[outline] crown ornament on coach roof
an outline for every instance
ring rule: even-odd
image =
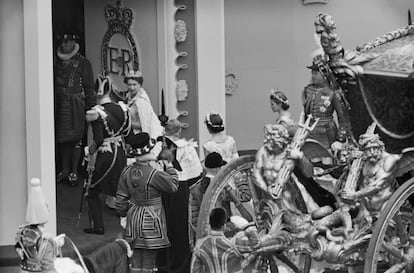
[[[134,19],[134,15],[133,10],[129,8],[125,8],[122,3],[122,1],[117,1],[116,3],[116,7],[112,5],[107,5],[105,8],[105,16],[107,21],[109,25],[118,25],[126,27],[126,30],[130,28],[132,24]]]

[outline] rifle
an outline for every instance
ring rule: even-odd
[[[88,196],[89,189],[91,185],[92,181],[93,173],[95,169],[95,166],[97,153],[96,151],[92,154],[88,153],[87,160],[88,161],[87,168],[88,177],[85,181],[83,186],[78,215],[77,225],[79,228],[80,222],[80,221],[84,199]],[[93,133],[92,126],[89,122],[87,134],[88,144],[90,144],[93,140]],[[91,222],[91,217],[90,220]]]

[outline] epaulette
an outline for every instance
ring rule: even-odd
[[[127,111],[128,111],[128,107],[123,101],[119,101],[119,103],[118,103],[124,112]]]

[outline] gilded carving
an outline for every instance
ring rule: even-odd
[[[225,90],[226,94],[231,95],[233,95],[235,92],[238,86],[239,81],[239,77],[238,73],[232,72],[226,72],[225,77]]]
[[[184,101],[188,95],[188,85],[186,81],[187,80],[179,80],[176,85],[176,90],[177,100],[180,101]]]
[[[129,8],[124,7],[121,1],[117,1],[115,6],[109,3],[105,8],[105,17],[108,23],[108,29],[104,36],[101,49],[101,57],[103,74],[110,76],[116,86],[121,86],[123,77],[128,70],[140,70],[138,50],[138,46],[134,38],[131,28],[134,18],[134,12]]]
[[[177,43],[180,43],[185,41],[187,37],[187,32],[186,23],[182,20],[177,20],[175,24],[175,38]]]
[[[303,0],[304,4],[312,4],[317,3],[326,4],[328,0],[304,0],[304,2]]]

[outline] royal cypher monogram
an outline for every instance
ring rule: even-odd
[[[140,69],[139,64],[137,45],[131,32],[131,27],[134,17],[133,11],[131,9],[123,7],[121,1],[117,1],[116,6],[109,4],[105,7],[105,16],[108,23],[109,27],[103,38],[101,53],[101,57],[103,68],[103,72],[106,76],[110,74],[124,76],[127,71],[131,69],[138,70]],[[128,49],[116,47],[112,45],[110,47],[110,41],[114,34],[120,34],[124,36],[127,41],[130,48]]]

